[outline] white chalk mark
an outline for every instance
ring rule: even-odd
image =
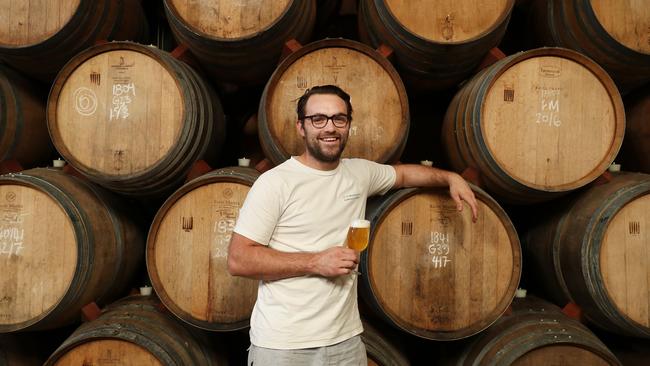
[[[73,94],[74,101],[76,110],[80,115],[87,116],[94,114],[97,108],[97,98],[93,90],[85,87],[78,87]]]

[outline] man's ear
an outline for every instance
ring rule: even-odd
[[[304,126],[304,124],[299,120],[297,120],[296,123],[296,127],[299,137],[300,135],[303,139],[305,137]]]

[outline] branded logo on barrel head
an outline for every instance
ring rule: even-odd
[[[296,80],[296,84],[297,88],[302,89],[306,89],[308,85],[306,78],[302,76],[297,76]]]
[[[504,87],[504,101],[507,102],[512,102],[514,101],[514,97],[515,91],[513,86],[507,85],[505,86]]]
[[[11,202],[15,201],[16,197],[16,196],[15,192],[11,191],[5,195],[5,197],[6,201]]]
[[[541,65],[540,68],[540,73],[543,77],[552,78],[556,78],[560,76],[561,76],[561,69],[559,66],[551,65]]]
[[[402,222],[402,235],[405,236],[411,236],[413,232],[413,223],[411,222]]]
[[[193,229],[193,217],[182,217],[182,229],[187,232],[188,232]]]
[[[227,199],[229,199],[233,196],[234,192],[229,188],[225,188],[223,192],[223,196]]]
[[[338,60],[336,56],[332,56],[332,60],[331,63],[323,65],[324,68],[328,70],[325,72],[331,74],[335,83],[338,82],[338,76],[339,72],[345,68],[347,66],[344,64],[339,64]]]
[[[101,82],[101,75],[98,73],[93,71],[90,75],[90,82],[99,86]]]
[[[636,221],[631,221],[633,222],[629,222],[629,231],[630,235],[640,235],[640,222]]]

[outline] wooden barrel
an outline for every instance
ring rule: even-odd
[[[3,15],[3,19],[0,23],[0,59],[4,59],[9,64],[29,75],[50,83],[64,64],[76,54],[102,40],[128,40],[144,42],[148,36],[148,28],[146,19],[139,0],[59,0],[43,2],[18,0],[6,0],[0,6],[0,11]]]
[[[622,148],[619,157],[625,171],[635,171],[650,174],[650,87],[646,87],[630,99],[626,99],[626,130]]]
[[[115,365],[166,366],[202,365],[207,366],[228,365],[223,354],[215,350],[216,345],[212,345],[200,334],[187,329],[170,315],[160,310],[161,304],[152,297],[138,296],[130,296],[112,304],[104,310],[98,319],[82,324],[50,357],[44,365],[51,366],[76,365]]]
[[[596,63],[574,51],[557,48],[541,48],[520,53],[504,58],[475,76],[455,96],[447,110],[443,126],[443,143],[453,169],[460,172],[469,167],[476,168],[487,191],[505,202],[521,204],[548,200],[583,186],[595,179],[607,169],[619,151],[625,130],[625,115],[622,100],[612,80]]]
[[[304,44],[310,39],[316,17],[316,7],[315,0],[289,0],[267,1],[248,0],[235,2],[222,0],[210,1],[164,0],[165,11],[174,35],[178,42],[187,46],[201,63],[208,74],[217,81],[241,84],[264,84],[278,63],[285,42],[291,39],[295,39]]]
[[[31,168],[50,159],[53,149],[47,130],[45,118],[45,105],[46,97],[45,93],[39,91],[39,87],[9,68],[0,64],[0,161],[11,160],[17,160],[24,168]]]
[[[555,305],[533,298],[517,299],[512,302],[512,313],[504,316],[467,346],[454,365],[460,366],[481,365],[550,365],[567,366],[580,365],[601,366],[622,365],[604,344],[582,324],[566,316]]]
[[[366,350],[368,362],[368,366],[409,366],[410,363],[404,354],[395,346],[393,341],[388,335],[381,332],[375,327],[364,321],[363,324],[364,331],[361,335],[362,340],[364,343]]]
[[[180,186],[193,163],[201,158],[213,163],[224,138],[225,123],[221,105],[214,91],[187,65],[173,58],[169,54],[156,48],[128,42],[113,42],[90,48],[74,57],[60,72],[50,92],[47,110],[47,121],[52,140],[59,153],[77,170],[96,183],[123,194],[137,196],[153,196],[168,192]]]
[[[292,53],[278,67],[266,85],[260,102],[258,114],[258,127],[261,144],[267,158],[277,165],[284,161],[292,155],[298,155],[304,150],[304,143],[296,130],[296,104],[307,88],[319,85],[330,84],[337,85],[350,94],[353,108],[353,117],[348,142],[342,156],[364,158],[383,163],[397,161],[402,153],[408,136],[409,123],[409,112],[408,101],[405,89],[399,76],[390,63],[376,51],[367,46],[357,42],[343,39],[326,39],[309,44]]]
[[[650,176],[645,174],[621,173],[615,174],[609,183],[593,186],[577,195],[568,205],[556,208],[557,212],[548,215],[526,234],[525,249],[529,267],[553,301],[562,306],[571,301],[579,306],[588,320],[599,327],[621,334],[650,339],[650,258],[648,254],[650,246],[650,236],[647,231],[650,226]]]
[[[501,40],[505,32],[515,0],[464,0],[451,2],[427,1],[375,0],[361,0],[359,8],[360,32],[367,42],[377,48],[380,44],[386,44],[395,51],[396,63],[401,74],[407,84],[420,89],[440,90],[454,86],[471,74],[491,48],[495,47]]]
[[[471,211],[468,206],[459,213],[447,190],[403,189],[388,196],[369,200],[366,216],[372,223],[369,249],[361,254],[360,267],[361,295],[377,314],[396,327],[419,337],[436,340],[453,340],[476,334],[490,325],[506,310],[515,293],[521,273],[521,250],[517,234],[510,220],[498,204],[479,188],[473,188],[478,201],[478,222],[472,223]]]
[[[5,274],[0,281],[0,332],[47,329],[72,323],[80,319],[82,306],[94,301],[101,305],[121,294],[141,260],[144,247],[142,235],[134,224],[123,215],[116,200],[98,187],[54,169],[37,168],[20,173],[0,176],[0,266]]]
[[[249,190],[259,174],[255,169],[234,167],[216,170],[193,180],[182,187],[168,198],[155,217],[148,236],[146,255],[147,268],[153,287],[164,305],[180,319],[198,328],[217,331],[229,331],[247,328],[257,294],[258,281],[229,275],[227,268],[227,258],[229,242],[241,206]]]
[[[623,94],[650,81],[650,10],[645,1],[552,0],[535,2],[533,17],[539,39],[547,46],[558,46],[573,49],[590,57],[610,73]]]

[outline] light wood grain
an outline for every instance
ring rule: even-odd
[[[227,254],[230,238],[241,206],[250,188],[247,184],[220,182],[201,186],[180,197],[165,213],[155,234],[155,240],[149,242],[155,247],[154,267],[162,288],[171,303],[171,308],[184,314],[178,314],[182,318],[191,317],[205,322],[226,324],[246,320],[250,317],[257,293],[257,281],[231,276],[227,270]]]
[[[161,366],[163,365],[155,356],[145,349],[140,346],[133,343],[121,340],[111,339],[101,339],[79,344],[63,355],[54,365],[60,366],[69,365],[110,365],[133,366]]]
[[[650,195],[646,194],[625,204],[621,210],[616,213],[607,227],[603,240],[600,255],[601,271],[605,289],[620,312],[645,328],[650,328],[650,236],[647,232],[650,228]]]
[[[7,47],[22,47],[40,43],[55,34],[66,25],[77,10],[81,0],[52,0],[48,1],[36,0],[2,0],[0,3],[0,46]]]
[[[108,176],[126,176],[145,171],[163,158],[177,141],[183,125],[184,104],[179,86],[165,66],[155,59],[142,53],[129,50],[114,50],[101,53],[85,61],[67,77],[59,95],[56,107],[56,132],[69,155],[86,169]]]
[[[173,7],[184,22],[199,32],[209,36],[225,39],[236,39],[251,36],[264,30],[271,26],[284,14],[291,2],[290,0],[239,0],[235,1],[217,0],[169,0],[168,3]]]
[[[405,115],[408,109],[400,79],[395,80],[377,60],[352,48],[338,47],[324,47],[304,54],[287,68],[268,89],[268,102],[266,103],[267,121],[273,141],[290,155],[298,155],[302,152],[304,143],[296,131],[295,124],[297,119],[296,110],[297,101],[307,88],[318,85],[331,84],[337,85],[350,94],[353,108],[353,119],[347,144],[342,157],[358,157],[381,162],[397,158],[388,153],[404,142],[408,126]]]
[[[406,329],[443,333],[450,332],[447,336],[452,337],[454,333],[466,336],[477,332],[498,318],[512,298],[519,278],[520,249],[518,240],[508,220],[483,202],[479,202],[478,222],[472,224],[469,210],[458,213],[453,202],[444,191],[416,194],[400,202],[389,211],[375,229],[368,255],[369,276],[374,294],[386,313],[398,324]]]
[[[559,57],[542,56],[528,59],[511,66],[498,77],[488,90],[483,106],[482,128],[488,149],[498,163],[510,176],[528,186],[543,190],[556,190],[585,180],[605,160],[609,159],[617,127],[615,107],[609,92],[598,78],[587,68],[575,61]],[[507,89],[514,94],[514,100],[503,100]]]
[[[71,221],[62,208],[53,198],[34,188],[15,184],[1,184],[0,189],[0,267],[3,273],[0,283],[0,326],[17,324],[41,318],[54,308],[62,299],[71,284],[78,257],[76,241]]]
[[[645,54],[650,54],[650,7],[647,0],[591,0],[591,6],[598,21],[608,34],[623,45],[634,51]]]
[[[447,43],[465,42],[485,34],[494,29],[507,15],[512,6],[512,0],[441,0],[385,0],[386,5],[396,20],[409,31],[423,38],[434,42]]]

